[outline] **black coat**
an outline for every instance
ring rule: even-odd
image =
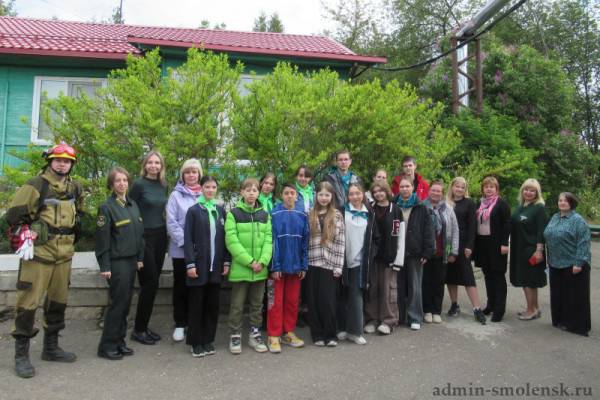
[[[186,216],[184,231],[184,254],[186,266],[195,265],[198,277],[194,279],[186,277],[186,284],[189,286],[202,286],[208,283],[218,284],[222,281],[223,263],[231,263],[231,257],[225,246],[225,232],[224,228],[226,213],[223,207],[217,206],[216,230],[214,262],[211,267],[211,246],[210,223],[208,211],[203,205],[196,204],[188,209]]]
[[[369,210],[367,226],[365,232],[364,245],[362,253],[362,259],[360,267],[361,271],[360,270],[361,277],[360,281],[362,289],[368,292],[371,286],[372,282],[375,282],[377,278],[374,260],[377,251],[380,238],[379,231],[377,227],[374,212],[369,208]],[[342,278],[342,283],[348,282],[346,274],[348,270],[344,265],[344,275]],[[341,207],[340,211],[345,219],[345,208]]]
[[[435,252],[435,234],[432,222],[431,212],[420,202],[417,202],[412,208],[406,229],[405,250],[405,260],[410,257],[419,259],[423,258],[428,260],[432,258]],[[395,204],[399,195],[393,199]]]
[[[490,233],[491,249],[482,249],[478,242],[479,234],[476,238],[476,243],[474,251],[475,266],[500,270],[506,270],[507,266],[507,255],[501,255],[500,250],[501,246],[508,246],[511,229],[511,212],[510,207],[505,200],[499,198],[490,215]],[[481,265],[484,259],[489,261],[492,265]],[[491,250],[490,254],[485,256],[481,253]],[[480,203],[478,203],[475,209],[479,208]]]
[[[395,260],[398,247],[398,239],[400,223],[403,221],[403,215],[399,206],[391,202],[386,208],[385,206],[386,212],[382,218],[376,218],[378,228],[380,236],[380,240],[377,253],[375,257],[388,265],[391,265]],[[374,209],[381,209],[381,207],[374,205]]]

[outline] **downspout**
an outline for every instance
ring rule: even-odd
[[[5,159],[6,143],[7,121],[7,116],[9,89],[9,81],[8,76],[10,71],[8,69],[5,81],[4,98],[3,118],[2,131],[2,138],[0,146],[0,175],[4,175],[4,167]]]

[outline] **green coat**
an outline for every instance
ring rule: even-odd
[[[233,258],[228,279],[233,282],[246,281],[253,282],[268,279],[268,265],[272,256],[272,230],[270,216],[259,203],[254,209],[241,200],[227,215],[225,226],[226,235],[225,239],[227,248]],[[253,261],[257,261],[263,265],[261,272],[255,274],[250,266]]]
[[[543,233],[548,221],[547,215],[543,204],[532,204],[525,206],[518,206],[512,215],[511,232],[510,257],[510,281],[513,286],[520,287],[540,288],[545,286],[547,282],[545,270],[546,266],[545,260],[534,266],[529,264],[529,260],[536,250],[537,243],[544,243]]]

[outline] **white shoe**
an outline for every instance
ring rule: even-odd
[[[428,323],[432,323],[433,322],[433,318],[432,313],[425,313],[424,316],[424,322]]]
[[[176,327],[174,330],[172,337],[175,342],[179,342],[184,340],[185,334],[185,329],[182,327]]]
[[[319,340],[315,342],[314,341],[314,345],[319,347],[323,347],[325,346],[325,342],[323,340]]]
[[[348,336],[347,332],[343,331],[339,331],[341,332],[338,332],[336,336],[337,336],[338,340],[341,341],[346,340],[346,339]]]
[[[354,343],[359,345],[363,345],[367,344],[367,342],[365,338],[362,335],[358,336],[350,334],[347,335],[347,340],[354,342]]]
[[[432,319],[433,321],[433,323],[438,323],[436,324],[442,323],[442,320],[440,315],[436,314],[434,314]]]
[[[377,327],[377,331],[382,334],[384,335],[388,335],[391,333],[391,329],[389,325],[385,324],[382,324]]]
[[[328,347],[334,347],[338,346],[338,342],[337,341],[332,339],[333,340],[329,340],[326,345]]]
[[[421,326],[420,323],[413,322],[410,326],[411,330],[420,330]]]
[[[376,327],[374,323],[368,323],[364,328],[364,333],[371,334],[375,332],[376,331]]]

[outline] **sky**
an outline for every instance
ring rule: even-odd
[[[198,28],[202,20],[210,20],[211,27],[218,23],[226,23],[226,29],[235,30],[250,31],[257,16],[263,11],[268,15],[277,12],[283,23],[286,33],[299,34],[320,34],[325,30],[333,30],[333,24],[323,17],[324,11],[321,0],[304,0],[300,1],[282,0],[173,0],[163,1],[123,0],[123,13],[126,24],[156,26],[183,27]],[[16,0],[15,7],[19,17],[24,17],[50,19],[54,16],[61,20],[84,21],[98,21],[107,20],[111,17],[113,9],[119,4],[119,0]],[[335,0],[323,0],[327,3],[335,5]]]

